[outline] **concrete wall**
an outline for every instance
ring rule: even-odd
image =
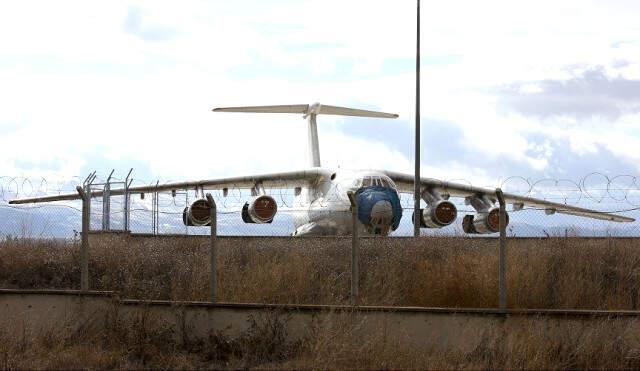
[[[116,294],[108,292],[90,292],[38,290],[0,290],[0,329],[14,331],[17,336],[35,336],[43,332],[83,328],[97,331],[116,322],[126,325],[142,319],[150,332],[169,330],[178,341],[206,340],[213,333],[232,339],[246,334],[253,320],[258,325],[277,322],[281,323],[289,340],[293,341],[317,334],[318,329],[336,327],[366,341],[393,341],[399,346],[460,351],[466,353],[480,346],[488,334],[522,334],[533,331],[547,336],[587,336],[589,332],[615,325],[625,329],[623,341],[632,341],[640,329],[640,312],[633,311],[519,310],[504,314],[494,310],[429,308],[367,307],[242,304],[215,304],[196,302],[182,302],[119,300]]]
[[[14,290],[0,290],[0,330],[10,333],[17,340],[25,337],[36,336],[52,331],[59,331],[65,328],[73,331],[85,326],[96,323],[103,324],[108,313],[112,312],[117,302],[113,294],[109,292],[94,292],[81,294],[77,291],[35,290],[18,291]]]

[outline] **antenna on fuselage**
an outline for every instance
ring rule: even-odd
[[[283,105],[261,106],[230,107],[218,108],[213,109],[214,112],[234,112],[257,113],[290,113],[301,114],[308,120],[308,137],[311,165],[313,167],[321,167],[316,116],[320,114],[331,115],[380,118],[389,118],[394,119],[400,116],[396,114],[342,107],[337,106],[323,105],[319,103],[315,103],[311,105],[306,104],[302,105]]]

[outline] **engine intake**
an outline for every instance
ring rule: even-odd
[[[421,228],[441,228],[451,224],[457,219],[457,208],[452,202],[445,200],[439,200],[430,205],[425,209],[420,210],[421,214],[420,223]]]
[[[185,207],[183,214],[183,221],[184,225],[191,226],[209,226],[211,222],[211,209],[206,199],[198,199],[189,206]]]
[[[489,234],[499,232],[499,208],[493,208],[486,212],[480,212],[474,215],[465,215],[462,225],[464,232],[468,234]],[[506,212],[506,224],[509,225],[509,216]]]
[[[277,212],[277,203],[274,198],[268,195],[260,195],[253,198],[243,206],[241,215],[242,219],[245,223],[256,223],[258,224],[271,223]]]

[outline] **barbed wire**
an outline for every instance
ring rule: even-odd
[[[627,174],[609,175],[598,172],[593,172],[575,180],[563,178],[550,178],[534,179],[517,175],[506,177],[498,183],[505,192],[569,204],[574,204],[585,200],[597,204],[607,203],[620,204],[625,203],[633,208],[640,207],[640,176]],[[0,176],[0,204],[15,199],[58,195],[75,192],[75,187],[82,183],[82,178],[77,176],[63,177],[46,177]],[[211,192],[222,208],[235,207],[246,199],[247,190],[232,184],[227,190],[226,196],[219,191]],[[295,186],[287,187],[287,181],[282,180],[282,187],[267,190],[269,194],[277,200],[282,206],[289,207],[295,206],[293,190]],[[146,181],[134,179],[131,186],[161,186],[172,181]],[[161,197],[161,207],[179,206],[181,202],[179,197]],[[186,200],[198,198],[198,190],[179,190]],[[338,195],[342,186],[328,182],[329,191],[325,195]],[[447,180],[472,186],[472,181],[464,179]],[[331,197],[324,197],[324,202],[332,203]],[[412,200],[404,200],[407,206],[411,206]],[[99,177],[97,183],[107,181]],[[189,196],[189,192],[193,192],[193,198]],[[113,201],[118,203],[117,195]],[[113,178],[112,180],[121,181],[121,179]]]
[[[295,190],[296,184],[281,180],[278,188],[265,188],[266,193],[278,201],[278,212],[273,225],[244,224],[240,211],[251,195],[250,190],[236,185],[230,185],[227,190],[179,189],[174,192],[147,192],[144,198],[138,194],[131,196],[129,205],[130,219],[129,230],[139,233],[172,234],[202,234],[207,232],[207,228],[187,228],[183,223],[183,210],[207,192],[212,194],[218,206],[220,233],[230,235],[290,235],[295,229],[292,219],[305,212]],[[0,184],[0,241],[3,235],[52,236],[74,236],[80,228],[81,204],[79,200],[41,204],[9,205],[8,201],[14,199],[76,193],[75,187],[83,182],[81,177],[15,177],[1,176]],[[610,176],[593,172],[577,180],[547,178],[539,179],[511,176],[497,182],[505,192],[596,209],[602,212],[624,213],[639,220],[640,190],[640,177],[629,175]],[[640,236],[640,224],[609,226],[600,221],[555,218],[547,219],[542,213],[542,209],[527,207],[512,215],[513,224],[509,226],[508,234],[523,236],[559,235],[574,230],[583,235],[615,234],[625,236]],[[321,206],[330,206],[332,202],[344,202],[340,197],[352,183],[347,179],[337,184],[327,181],[324,185]],[[401,224],[395,235],[411,235],[413,229],[412,225],[413,201],[412,194],[404,193],[400,197],[403,213]],[[111,196],[110,203],[111,230],[124,230],[124,196]],[[94,197],[91,202],[90,221],[92,230],[102,230],[105,206],[101,197]],[[460,221],[440,230],[430,230],[423,233],[435,235],[463,234]],[[463,198],[454,198],[459,215],[476,213],[469,205],[465,205]],[[133,179],[131,186],[161,186],[173,181],[148,181]],[[100,191],[106,177],[97,177],[92,191]],[[472,186],[470,181],[463,179],[447,180]],[[327,207],[325,213],[344,213]],[[119,178],[112,177],[113,182],[122,182]]]
[[[501,182],[501,187],[504,191],[551,200],[559,200],[565,203],[578,202],[582,199],[586,199],[594,203],[601,203],[609,200],[621,203],[625,202],[634,207],[640,207],[640,176],[625,174],[612,176],[597,172],[592,172],[576,180],[557,178],[545,178],[535,180],[518,176],[511,176]],[[514,187],[518,189],[517,193],[510,190]]]

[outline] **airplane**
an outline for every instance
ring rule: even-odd
[[[204,190],[221,190],[225,198],[229,193],[229,189],[243,189],[251,191],[251,198],[243,205],[240,215],[244,223],[265,224],[271,223],[278,211],[278,203],[272,195],[267,194],[266,189],[293,189],[295,206],[286,209],[291,214],[296,228],[292,236],[335,236],[352,234],[352,214],[349,193],[353,194],[357,204],[358,234],[367,236],[387,236],[398,228],[403,212],[399,197],[400,193],[414,193],[414,176],[387,170],[351,170],[324,168],[321,164],[317,125],[317,115],[332,115],[395,119],[397,114],[334,106],[315,104],[305,104],[214,108],[213,112],[270,113],[300,114],[307,119],[310,168],[286,172],[170,183],[153,186],[128,187],[128,194],[139,194],[192,189],[204,196]],[[458,216],[457,208],[450,198],[464,198],[465,204],[471,206],[476,213],[463,216],[462,230],[468,234],[489,234],[499,232],[499,209],[495,189],[484,188],[430,178],[420,177],[421,197],[428,207],[420,210],[420,224],[422,228],[441,228],[454,223]],[[542,209],[549,215],[558,213],[616,222],[635,222],[633,218],[504,192],[504,200],[512,205],[513,212],[527,207]],[[187,227],[210,226],[210,206],[202,196],[183,210],[183,222]],[[9,204],[22,204],[80,199],[78,194],[59,195],[12,200]],[[124,194],[124,189],[111,189],[110,194],[115,196]],[[102,197],[102,191],[93,191],[91,197]]]

